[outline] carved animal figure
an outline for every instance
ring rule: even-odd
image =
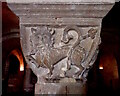
[[[91,37],[91,39],[94,39],[97,32],[98,31],[92,28],[89,30],[87,35],[83,36],[82,35],[78,27],[76,26],[67,26],[64,31],[63,36],[62,42],[66,43],[66,44],[73,38],[67,33],[71,30],[75,30],[76,31],[78,35],[78,39],[77,40],[73,45],[69,52],[69,57],[68,55],[69,61],[70,63],[76,65],[78,67],[79,67],[80,70],[77,75],[81,75],[79,74],[83,75],[80,73],[84,73],[82,72],[85,68],[86,70],[86,67],[81,65],[81,63],[85,62],[83,61],[88,61],[89,62],[89,60],[88,60],[90,55],[91,55],[91,51],[93,54],[92,50],[94,50],[92,48],[94,44],[92,44],[90,51],[90,52],[86,58],[85,53],[84,47],[83,49],[80,45],[80,42],[84,39],[89,38],[87,37]]]
[[[91,36],[88,32],[88,35],[84,36],[83,37],[78,27],[76,26],[67,26],[64,31],[62,40],[60,40],[66,44],[70,41],[73,37],[68,34],[69,31],[71,30],[75,30],[77,32],[78,36],[77,41],[75,41],[73,45],[71,46],[73,47],[69,46],[64,46],[60,48],[55,48],[53,47],[54,41],[54,37],[53,39],[54,31],[52,35],[47,28],[48,27],[43,27],[35,29],[31,29],[31,31],[37,31],[31,35],[35,35],[31,37],[34,37],[30,39],[33,39],[31,40],[33,45],[32,45],[35,51],[33,53],[26,56],[29,61],[34,63],[37,67],[45,67],[49,68],[51,75],[52,73],[52,72],[54,64],[56,64],[61,60],[67,57],[68,57],[69,69],[70,67],[70,65],[73,64],[80,68],[80,72],[79,72],[80,74],[83,70],[84,69],[82,65],[81,66],[81,62],[83,62],[85,57],[85,52],[84,47],[83,49],[80,45],[80,41],[87,38],[88,37],[94,37],[95,34],[94,34]],[[34,58],[30,55],[34,54],[35,56],[35,58]]]
[[[48,27],[41,27],[43,28],[33,29],[31,30],[34,31],[36,30],[35,34],[32,35],[35,35],[31,37],[35,37],[30,41],[35,40],[31,43],[35,45],[32,45],[36,51],[33,51],[35,52],[25,57],[30,60],[29,61],[33,62],[37,67],[46,67],[50,69],[50,73],[52,74],[53,65],[60,61],[61,60],[67,57],[67,54],[70,48],[68,47],[70,46],[64,46],[60,48],[55,48],[53,47],[54,41],[53,36],[52,38],[53,33],[52,35],[47,28]],[[34,59],[31,55],[33,55],[34,53],[35,57]]]
[[[80,70],[81,71],[77,73],[81,73],[84,69],[81,64],[82,60],[83,61],[85,57],[85,52],[84,47],[83,49],[80,45],[80,43],[82,39],[82,35],[78,27],[76,26],[67,26],[64,31],[63,36],[62,42],[66,43],[66,44],[73,38],[67,33],[71,30],[75,30],[73,31],[77,32],[78,36],[77,41],[76,40],[70,49],[68,57],[69,63],[76,65]],[[70,66],[69,67],[70,69]]]

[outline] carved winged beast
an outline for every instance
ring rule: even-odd
[[[45,67],[49,68],[51,74],[52,74],[53,66],[63,59],[66,58],[68,58],[68,64],[67,62],[68,67],[68,71],[69,70],[72,64],[76,66],[80,69],[80,71],[78,75],[84,70],[84,68],[81,64],[82,61],[83,63],[86,55],[85,53],[85,49],[80,46],[80,44],[81,40],[85,39],[89,37],[94,38],[96,31],[92,33],[92,35],[88,33],[87,35],[83,36],[82,35],[78,27],[76,26],[68,26],[64,29],[63,36],[60,41],[67,45],[66,46],[61,46],[60,48],[56,48],[53,46],[55,42],[54,37],[55,32],[50,32],[50,30],[46,27],[42,27],[35,29],[33,28],[31,29],[32,33],[30,41],[31,39],[31,48],[32,46],[31,54],[30,54],[26,56],[29,61],[33,63],[38,67]],[[70,40],[72,40],[74,37],[71,36],[67,33],[71,30],[75,30],[77,32],[78,36],[77,42],[76,40],[73,45],[69,46],[67,46]],[[32,55],[35,55],[35,58],[32,57]]]

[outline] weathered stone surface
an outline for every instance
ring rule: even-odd
[[[39,94],[49,94],[53,95],[56,94],[60,95],[65,94],[78,94],[76,95],[80,94],[78,95],[84,95],[85,96],[86,94],[86,88],[85,84],[79,83],[43,83],[39,84],[36,84],[35,89],[36,89],[35,92],[36,94],[37,92],[36,96]]]
[[[76,83],[76,80],[73,78],[65,78],[61,79],[59,83]]]
[[[61,2],[65,3],[66,2],[71,3],[76,2],[80,3],[85,2],[90,2],[88,3],[93,2],[91,3],[96,2],[101,2],[99,3],[104,2],[114,3],[116,1],[114,0],[56,0],[58,1],[54,0],[5,0],[9,3],[29,3],[27,2],[34,3],[46,3],[51,2],[49,3],[53,2],[53,3],[57,2]]]
[[[35,64],[38,69],[43,70],[43,74],[47,67],[48,68],[51,75],[50,74],[50,78],[55,78],[66,77],[66,72],[67,74],[73,68],[72,65],[76,66],[79,70],[78,78],[79,78],[79,75],[85,71],[85,69],[90,67],[89,64],[92,61],[90,61],[94,54],[92,51],[96,51],[96,49],[99,43],[100,37],[98,38],[95,37],[100,34],[100,29],[99,31],[98,27],[94,28],[89,28],[88,33],[84,35],[81,35],[84,33],[81,33],[80,28],[76,26],[64,26],[61,28],[57,27],[59,28],[44,26],[39,26],[35,28],[33,27],[26,27],[27,32],[29,32],[30,33],[26,35],[29,36],[25,39],[27,39],[27,43],[26,48],[28,48],[28,50],[26,50],[25,56],[29,63],[30,64]],[[88,37],[90,42],[91,40],[91,44],[86,48],[90,47],[88,51],[84,48],[88,41],[86,41],[87,39]],[[81,45],[81,41],[84,41],[85,44],[82,47]],[[72,72],[74,77],[74,75],[77,73]],[[70,73],[69,76],[68,75],[68,74],[67,75],[69,77],[71,77]],[[39,71],[41,74],[42,76],[42,70],[41,72]],[[92,42],[96,42],[97,46],[96,44]],[[88,59],[87,61],[86,63],[86,59]],[[47,73],[46,70],[45,73]],[[37,74],[39,74],[38,71]],[[50,32],[53,31],[55,32]],[[40,68],[43,67],[42,69]],[[46,78],[45,76],[44,78]],[[74,31],[71,31],[72,30]]]
[[[86,78],[89,70],[92,65],[93,65],[98,53],[98,45],[100,44],[101,40],[100,38],[101,24],[102,19],[112,7],[114,2],[114,0],[56,0],[58,1],[52,0],[26,0],[22,1],[14,0],[12,1],[8,0],[10,8],[19,16],[20,20],[20,36],[22,49],[26,60],[29,65],[38,78],[38,80],[35,87],[35,94],[60,94],[58,93],[67,94],[85,94],[85,90]]]

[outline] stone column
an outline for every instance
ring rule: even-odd
[[[32,70],[37,76],[38,80],[35,86],[35,94],[86,94],[86,83],[87,79],[86,78],[89,70],[92,66],[97,56],[98,50],[98,46],[101,41],[100,37],[101,27],[101,23],[102,19],[109,11],[112,7],[115,1],[113,0],[7,0],[9,6],[14,13],[19,16],[20,22],[20,37],[23,53],[27,62]]]
[[[33,87],[33,86],[30,81],[31,81],[31,70],[29,66],[28,67],[28,63],[26,66],[24,79],[24,85],[23,89],[24,87],[24,92],[29,93],[27,92],[31,92],[31,91]]]

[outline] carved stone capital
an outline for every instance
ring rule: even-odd
[[[22,49],[26,60],[33,72],[37,75],[38,79],[35,89],[35,93],[38,94],[58,94],[61,92],[64,94],[68,94],[67,91],[63,91],[68,89],[70,93],[75,94],[85,94],[83,90],[85,89],[86,82],[86,78],[89,70],[91,68],[95,61],[97,56],[98,50],[98,45],[100,44],[101,40],[100,36],[101,28],[101,23],[102,19],[108,12],[112,7],[114,3],[114,0],[69,0],[56,0],[58,1],[52,0],[51,1],[45,0],[32,0],[34,1],[28,0],[24,0],[24,2],[20,1],[14,0],[11,2],[8,0],[8,4],[9,6],[18,17],[19,15],[20,21],[20,37]],[[70,89],[72,85],[73,86],[74,91]],[[80,90],[74,90],[77,89],[80,88]]]

